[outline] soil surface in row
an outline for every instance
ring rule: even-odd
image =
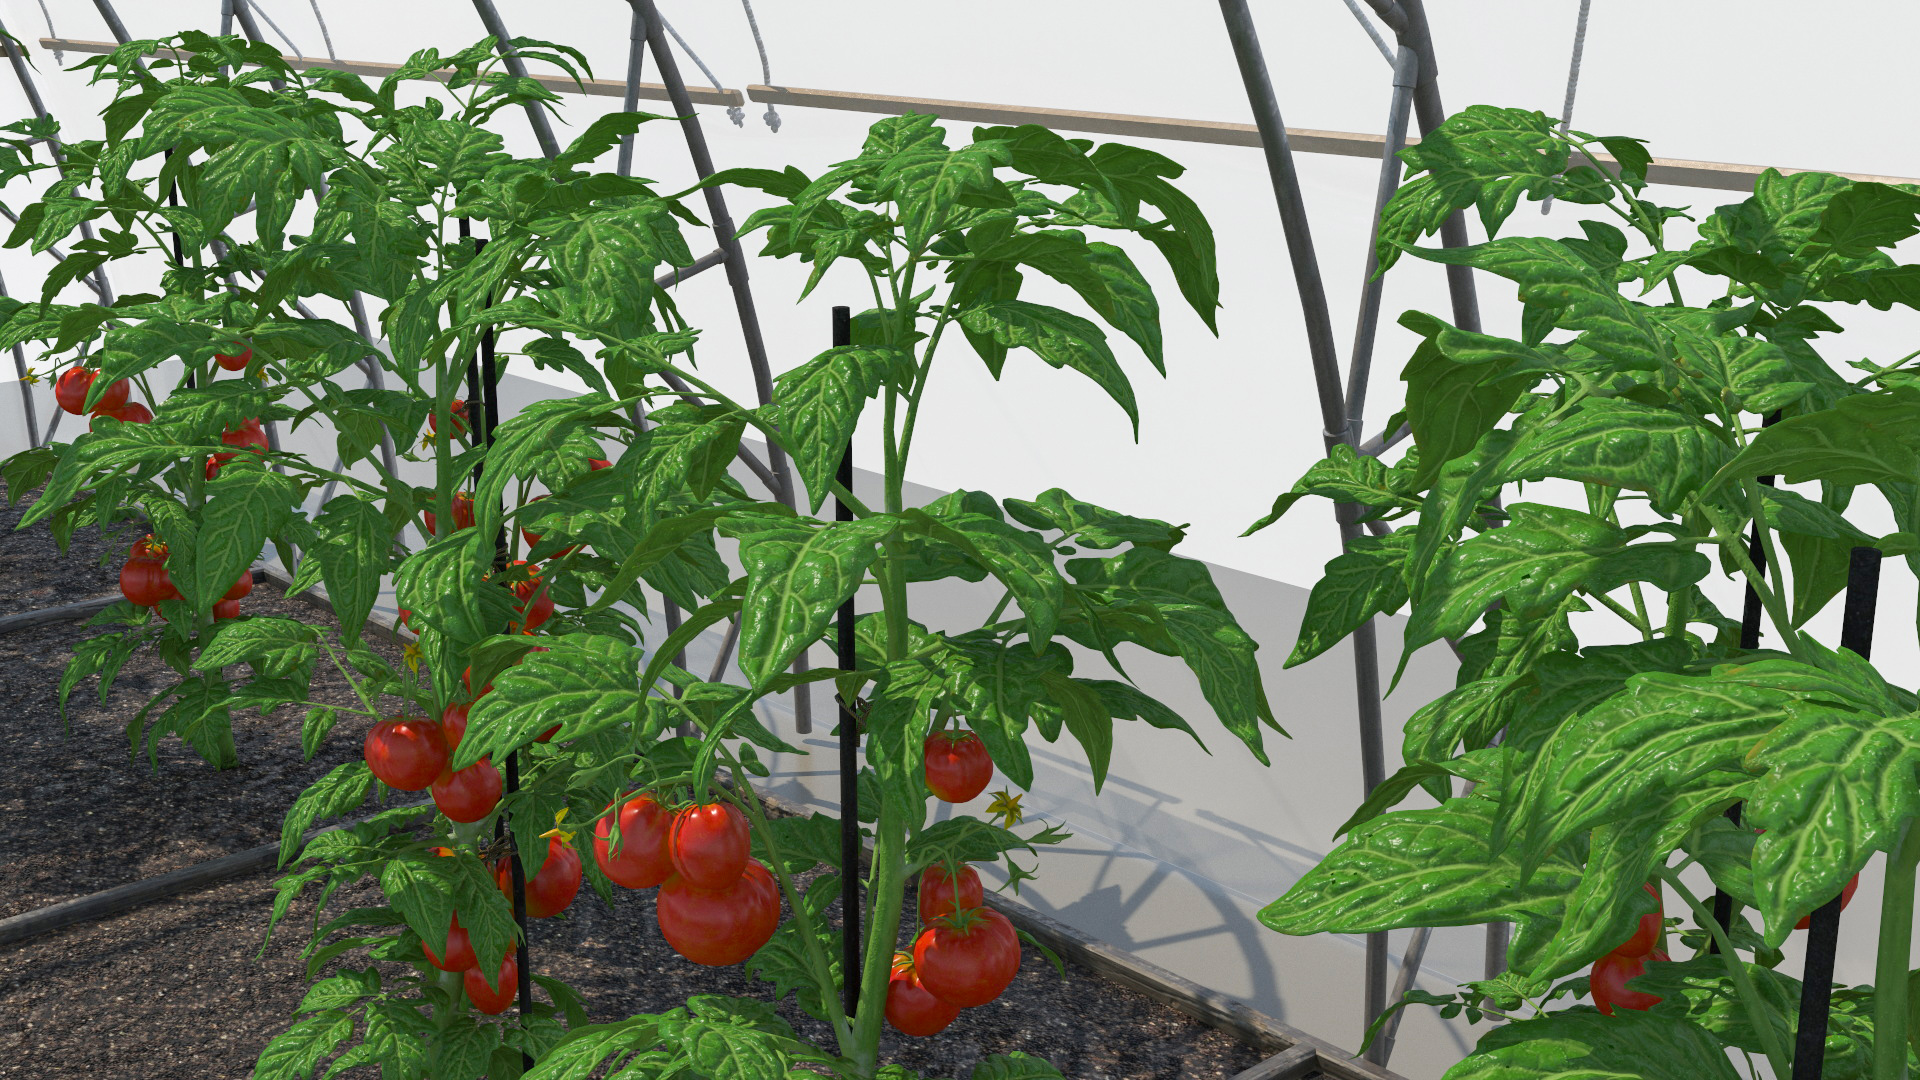
[[[299,711],[234,716],[238,767],[217,773],[174,736],[160,742],[157,766],[128,752],[126,722],[173,674],[150,653],[130,659],[102,705],[92,678],[75,689],[64,728],[55,701],[72,645],[102,630],[68,622],[0,634],[0,739],[11,759],[0,775],[0,859],[11,871],[0,901],[0,918],[277,840],[282,812],[308,783],[359,752],[367,722],[345,713],[316,758],[302,760]],[[307,986],[301,955],[317,889],[297,901],[262,954],[274,875],[261,873],[0,948],[0,1078],[126,1077],[205,1080],[249,1077],[261,1047],[289,1024]],[[1049,1059],[1071,1080],[1225,1080],[1259,1062],[1262,1053],[1156,1002],[1070,964],[1064,978],[1030,945],[1015,983],[999,1001],[967,1011],[939,1037],[915,1040],[890,1031],[881,1056],[931,1077],[965,1077],[981,1056],[1018,1051]],[[702,968],[674,954],[657,930],[653,891],[617,891],[611,909],[585,888],[567,914],[532,925],[531,968],[574,986],[596,1024],[674,1008],[696,993],[772,998],[771,987],[734,968]],[[43,525],[15,533],[25,503],[0,509],[0,575],[17,610],[70,602],[112,590],[130,536],[115,540],[81,529],[68,556],[60,557]],[[325,626],[329,617],[263,583],[242,604],[247,613],[282,615]],[[348,705],[351,693],[335,672],[316,674],[312,699]],[[828,1031],[787,999],[779,1009],[809,1040],[828,1043]],[[363,885],[338,891],[329,912],[381,903],[377,889]],[[339,1075],[370,1080],[378,1071],[358,1067]]]

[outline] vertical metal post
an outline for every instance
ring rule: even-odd
[[[646,45],[645,23],[639,11],[636,7],[631,16],[628,64],[623,99],[623,111],[634,112],[638,107],[638,88],[642,72]],[[622,138],[618,156],[617,171],[620,176],[631,175],[635,135],[629,134]]]
[[[1284,122],[1246,0],[1220,0],[1222,13],[1260,133],[1307,332],[1310,357],[1323,420],[1323,436],[1328,447],[1341,443],[1356,446],[1359,440],[1348,418],[1326,296]],[[1384,779],[1384,755],[1376,637],[1371,621],[1353,635],[1358,722],[1362,757],[1363,786],[1368,793]],[[1365,1024],[1386,1009],[1387,934],[1368,934],[1365,981]],[[1360,535],[1358,507],[1348,504],[1336,506],[1343,547]]]
[[[747,266],[723,193],[716,186],[704,189],[709,216],[731,288],[759,402],[766,406],[772,399],[772,379],[767,352],[749,282]],[[697,115],[662,30],[662,24],[653,0],[629,0],[644,25],[647,48],[652,52],[675,112],[678,116],[696,175],[703,181],[716,170]],[[771,441],[767,445],[767,465],[776,482],[773,493],[778,501],[790,508],[798,507],[795,487],[786,452]],[[795,687],[793,698],[797,732],[811,731],[811,702],[807,686]],[[796,672],[807,670],[809,660],[804,651],[793,665]]]
[[[526,78],[528,73],[523,62],[511,44],[511,38],[491,0],[474,0],[474,5],[489,34],[496,38],[496,48],[502,57],[509,72],[519,78]],[[532,127],[545,155],[550,158],[561,152],[543,105],[538,102],[528,102],[525,107]]]
[[[1399,186],[1401,175],[1400,149],[1404,149],[1413,91],[1417,82],[1419,65],[1417,55],[1403,44],[1397,51],[1393,80],[1394,91],[1391,100],[1366,259],[1366,271],[1350,360],[1345,401],[1347,422],[1356,442],[1364,434],[1363,417],[1382,301],[1384,278],[1378,275],[1378,248],[1374,241],[1384,208]]]
[[[859,793],[858,786],[860,729],[853,702],[839,698],[840,723],[838,740],[841,805],[841,852],[843,935],[843,984],[845,1013],[851,1018],[856,1012],[861,992],[860,871]],[[851,597],[839,609],[837,621],[838,664],[843,671],[857,669],[856,606]],[[832,346],[839,347],[850,345],[850,308],[836,305],[832,310]],[[837,478],[847,491],[854,487],[851,439],[837,469]],[[845,522],[854,520],[852,507],[836,498],[835,520]]]
[[[1820,1080],[1823,1069],[1842,897],[1838,894],[1810,915],[1791,1080]],[[1840,644],[1865,659],[1870,657],[1881,566],[1882,551],[1869,545],[1851,549]]]

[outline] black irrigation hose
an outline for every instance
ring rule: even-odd
[[[851,1018],[856,1011],[861,993],[862,963],[860,929],[861,916],[859,858],[863,848],[860,834],[858,784],[860,727],[853,703],[838,695],[840,718],[839,747],[841,845],[843,934],[843,985],[845,1014]],[[857,669],[856,606],[851,595],[838,611],[838,662],[841,670]],[[850,346],[850,307],[832,307],[831,342],[834,347]],[[837,469],[838,481],[850,492],[854,484],[851,438]],[[854,519],[853,507],[836,497],[835,521],[848,522]]]
[[[1810,920],[1791,1080],[1821,1080],[1841,910],[1844,900],[1838,894],[1811,914]],[[1856,546],[1851,551],[1840,644],[1866,660],[1870,656],[1883,552],[1872,546]]]
[[[50,623],[87,618],[109,607],[123,599],[122,594],[115,592],[96,596],[68,604],[30,610],[0,617],[0,634]],[[259,584],[268,580],[266,572],[256,567],[252,572],[253,583]]]

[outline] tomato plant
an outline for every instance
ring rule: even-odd
[[[1382,213],[1377,249],[1383,269],[1406,257],[1470,267],[1515,284],[1523,309],[1511,337],[1409,311],[1399,321],[1421,339],[1402,373],[1411,446],[1391,462],[1339,444],[1278,499],[1263,526],[1309,495],[1351,505],[1366,526],[1313,588],[1290,665],[1313,659],[1373,616],[1406,611],[1405,652],[1445,640],[1461,658],[1456,688],[1421,707],[1405,725],[1402,769],[1377,788],[1343,830],[1343,843],[1260,915],[1270,928],[1294,934],[1512,922],[1507,972],[1466,986],[1460,1001],[1408,995],[1502,1021],[1449,1078],[1629,1071],[1652,1078],[1736,1077],[1734,1061],[1765,1057],[1753,1075],[1789,1076],[1802,985],[1777,969],[1784,939],[1880,852],[1889,867],[1875,986],[1835,990],[1827,1023],[1826,1074],[1897,1078],[1908,1066],[1907,965],[1920,839],[1920,754],[1890,749],[1920,733],[1916,698],[1852,650],[1817,641],[1808,622],[1844,589],[1857,547],[1920,563],[1920,502],[1909,463],[1920,444],[1919,354],[1837,368],[1822,355],[1846,305],[1917,306],[1920,294],[1888,287],[1914,274],[1888,250],[1920,228],[1920,194],[1820,173],[1761,173],[1751,196],[1699,215],[1696,240],[1673,244],[1667,223],[1685,215],[1648,199],[1643,144],[1564,130],[1541,112],[1474,106],[1402,153],[1412,173]],[[1497,235],[1521,199],[1553,199],[1603,212],[1566,238]],[[1475,205],[1492,239],[1464,249],[1421,246],[1447,216]],[[1684,903],[1683,959],[1653,964],[1661,903],[1648,882]],[[1702,587],[1716,572],[1747,588],[1761,644]],[[1876,500],[1902,531],[1874,536],[1848,508]],[[1587,989],[1573,974],[1590,964],[1595,1006],[1550,1007]],[[1703,878],[1725,895],[1729,914],[1716,917]],[[1870,745],[1890,748],[1868,768],[1854,755]],[[1423,789],[1438,806],[1395,809]]]

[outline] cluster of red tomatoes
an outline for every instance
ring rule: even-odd
[[[613,843],[614,815],[603,816],[596,827],[593,848],[595,861],[610,880],[628,889],[661,887],[655,903],[659,927],[668,944],[683,957],[702,965],[723,966],[743,962],[767,943],[779,925],[781,908],[778,888],[768,867],[751,857],[749,827],[741,813],[726,803],[699,804],[672,811],[645,792],[630,796],[618,809],[618,846]]]
[[[169,549],[150,534],[134,544],[118,578],[122,595],[138,607],[155,608],[164,600],[180,599],[181,595],[173,583],[166,565],[169,554]],[[252,571],[247,568],[214,606],[213,613],[217,620],[236,618],[240,615],[240,600],[249,594],[253,587]]]
[[[1627,982],[1644,973],[1650,961],[1669,961],[1669,956],[1657,947],[1664,927],[1663,908],[1642,916],[1633,935],[1595,963],[1590,973],[1590,988],[1595,1004],[1603,1014],[1611,1016],[1616,1008],[1645,1011],[1664,999],[1656,995],[1628,989]],[[1661,895],[1650,883],[1643,887],[1660,904]]]
[[[153,414],[144,404],[129,401],[132,384],[126,379],[120,379],[109,385],[91,410],[93,417],[105,416],[126,422],[145,423],[152,421]],[[82,415],[88,412],[84,404],[99,372],[83,366],[77,365],[68,369],[59,376],[55,384],[55,399],[60,408],[73,415]]]
[[[889,1023],[904,1034],[927,1037],[947,1028],[964,1008],[982,1006],[998,998],[1012,982],[1020,966],[1020,945],[1016,931],[1002,914],[984,906],[984,892],[978,874],[971,866],[961,865],[955,875],[945,865],[936,863],[923,870],[919,883],[917,909],[924,928],[909,951],[895,954],[883,1011]]]
[[[463,974],[463,984],[469,999],[479,1011],[491,1015],[501,1013],[513,1003],[519,977],[516,951],[509,950],[491,981],[481,969],[468,933],[454,914],[443,950],[435,950],[423,940],[421,948],[429,964],[440,970]],[[570,843],[571,835],[556,828],[546,835],[549,840],[548,857],[538,873],[525,882],[526,914],[532,918],[549,918],[568,908],[576,896],[582,880],[582,862]],[[504,858],[495,863],[495,880],[503,895],[512,903],[511,863]],[[452,856],[452,848],[435,848],[438,855]]]

